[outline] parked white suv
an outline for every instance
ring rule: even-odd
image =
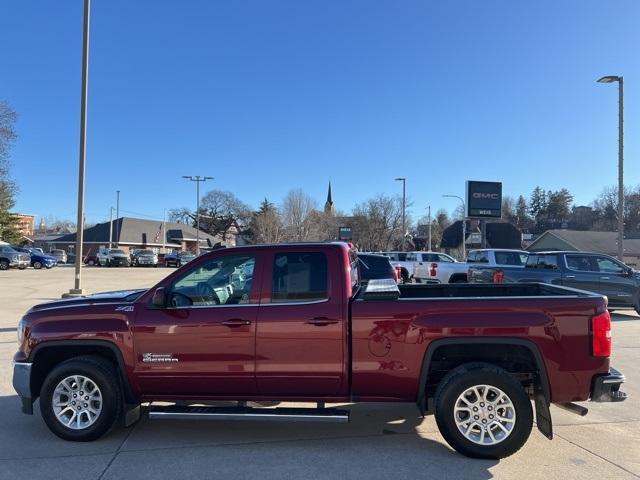
[[[417,262],[414,268],[414,278],[417,283],[463,283],[467,281],[467,273],[468,267],[466,263],[457,261],[452,257],[443,253],[435,252],[422,252],[422,261]]]

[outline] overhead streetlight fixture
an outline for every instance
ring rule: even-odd
[[[612,83],[620,81],[620,79],[623,77],[615,76],[604,76],[597,80],[598,83]]]

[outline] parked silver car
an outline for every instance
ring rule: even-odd
[[[66,264],[68,259],[66,251],[61,249],[52,249],[49,253],[49,255],[54,257],[55,258],[56,258],[58,264]]]

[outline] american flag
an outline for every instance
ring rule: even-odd
[[[160,224],[157,232],[155,238],[154,243],[158,243],[159,239],[160,239],[162,228],[162,224]]]

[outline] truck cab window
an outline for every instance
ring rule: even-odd
[[[271,301],[274,303],[295,302],[315,301],[328,298],[328,270],[326,256],[322,253],[293,253],[277,254],[274,259],[272,285],[272,296]]]
[[[169,294],[169,307],[230,305],[251,303],[250,295],[256,258],[252,256],[228,256],[209,261],[192,269],[175,282]]]

